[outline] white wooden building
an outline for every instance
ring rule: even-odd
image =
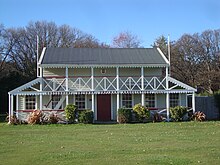
[[[76,104],[79,110],[90,109],[94,112],[94,121],[117,121],[117,110],[121,107],[132,108],[135,104],[140,103],[148,107],[153,111],[165,111],[169,121],[169,108],[179,105],[188,107],[187,102],[187,96],[192,95],[192,108],[195,112],[195,89],[169,76],[169,70],[170,64],[160,49],[155,47],[153,48],[93,48],[44,48],[37,64],[38,76],[36,79],[17,88],[9,92],[9,115],[16,115],[20,120],[25,120],[28,114],[35,109],[43,110],[45,113],[52,112],[63,115],[65,106],[69,104]]]

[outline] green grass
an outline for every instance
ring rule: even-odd
[[[133,124],[117,125],[85,125],[81,124],[73,125],[23,125],[11,126],[4,123],[0,123],[0,164],[5,165],[28,165],[33,164],[46,165],[83,164],[103,164],[116,165],[121,164],[123,165],[128,164],[132,165],[139,164],[164,164],[185,165],[192,164],[220,164],[220,121],[215,122],[207,122],[161,123]]]

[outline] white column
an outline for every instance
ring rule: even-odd
[[[9,111],[8,109],[9,115],[9,124],[11,122],[10,118],[11,120],[11,98],[9,93],[8,95],[8,97],[9,101],[8,99],[9,103]]]
[[[43,98],[42,94],[43,88],[43,81],[41,78],[40,85],[40,110],[43,110]],[[40,76],[42,79],[42,70],[40,67]]]
[[[70,90],[68,88],[68,67],[66,67],[65,76],[66,82],[65,80],[66,86],[66,91]]]
[[[14,104],[14,97],[15,96],[11,95],[11,114],[13,117]]]
[[[94,90],[94,69],[95,68],[91,67],[91,88],[93,92]]]
[[[145,106],[145,95],[146,94],[142,93],[141,98],[142,99],[141,102],[142,102],[142,106]]]
[[[141,67],[141,86],[142,94],[141,98],[142,106],[145,106],[145,100],[144,87],[144,69],[145,68]]]
[[[95,111],[95,96],[93,92],[92,95],[92,110],[94,114],[94,120],[97,120],[97,113]],[[91,90],[94,91],[94,69],[95,68],[91,67]]]
[[[42,94],[40,94],[40,103],[38,104],[40,104],[39,108],[41,109],[39,110],[43,110],[43,103]]]
[[[16,95],[16,111],[17,111],[19,106],[18,105],[18,95]]]
[[[166,102],[167,116],[167,121],[171,120],[170,119],[169,117],[170,115],[170,110],[169,112],[170,107],[169,100],[169,93],[166,93]]]
[[[116,81],[117,89],[116,87],[117,91],[117,114],[118,114],[118,110],[120,107],[120,99],[119,88],[120,90],[119,83],[119,67],[116,67]],[[118,116],[117,117],[117,122],[118,120]]]
[[[40,68],[40,77],[43,77],[43,68],[42,67],[38,67]]]
[[[117,112],[120,107],[120,95],[121,94],[117,93]]]
[[[192,105],[193,113],[195,113],[195,92],[193,92],[192,97]]]
[[[167,91],[169,87],[168,76],[168,67],[166,67],[166,87]]]
[[[169,115],[170,117],[170,110],[169,112],[170,108],[170,106],[169,102],[170,104],[169,99],[170,101],[169,97],[169,93],[168,92],[169,88],[168,75],[168,67],[166,67],[166,93],[167,91],[166,96],[166,103],[167,117],[167,121],[171,120],[170,119]]]
[[[16,116],[18,119],[18,110],[19,108],[18,103],[19,103],[18,99],[18,95],[16,95]]]
[[[66,67],[65,73],[65,77],[66,81],[65,82],[66,86],[66,90],[65,88],[66,92],[69,91],[68,84],[69,77],[68,79],[69,75],[68,77],[68,67]],[[66,93],[66,107],[69,103],[69,100],[68,93]]]
[[[13,115],[13,98],[14,96],[9,94],[9,123],[11,123],[11,118]]]
[[[117,87],[117,91],[119,91],[119,67],[116,67],[116,79],[117,85],[116,83]]]
[[[120,101],[119,88],[119,67],[116,67],[116,75],[117,89],[116,87],[117,91],[117,112],[120,107]]]
[[[94,114],[95,106],[95,97],[93,93],[92,96],[92,110]]]
[[[69,103],[69,96],[70,95],[66,94],[66,107]]]

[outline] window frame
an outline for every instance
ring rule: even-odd
[[[36,96],[34,95],[26,95],[25,98],[25,109],[28,110],[36,110],[37,106],[36,104],[37,102]],[[31,101],[30,98],[28,97],[32,97]],[[30,105],[27,105],[28,104]]]
[[[170,93],[169,97],[169,101],[170,107],[175,107],[180,105],[180,94],[178,93]]]
[[[156,106],[156,94],[152,93],[149,93],[145,94],[145,106],[148,108],[155,108]],[[150,97],[147,97],[148,96]]]
[[[60,95],[51,95],[51,108],[54,109],[60,100],[62,96]],[[59,96],[59,99],[58,100],[54,100],[54,98],[58,98]],[[63,105],[62,105],[57,109],[61,109]]]
[[[132,109],[133,107],[133,94],[122,94],[121,99],[121,106],[125,108],[126,109]],[[129,104],[132,104],[130,106],[132,107],[128,107],[125,105],[129,105],[126,103],[124,105],[124,102],[131,102]],[[124,99],[125,95],[126,96],[129,95],[131,96],[130,99]]]
[[[75,95],[74,99],[74,103],[77,107],[78,110],[85,110],[87,105],[86,104],[86,100],[87,98],[85,94],[78,94],[80,95]],[[83,98],[79,98],[78,99],[76,98],[80,96],[81,97],[83,96]],[[82,105],[77,105],[80,104]],[[85,106],[80,106],[83,105]]]

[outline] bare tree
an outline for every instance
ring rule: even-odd
[[[136,48],[141,47],[141,42],[137,35],[135,35],[130,32],[127,31],[125,32],[118,33],[120,34],[114,37],[112,42],[113,46],[113,47],[120,48]]]
[[[220,30],[207,30],[200,34],[196,33],[192,35],[188,34],[184,34],[181,38],[171,44],[171,66],[172,76],[192,86],[201,88],[208,93],[212,93],[220,89],[220,78],[219,80],[220,74]],[[162,50],[166,47],[166,40],[161,36],[156,42]]]

